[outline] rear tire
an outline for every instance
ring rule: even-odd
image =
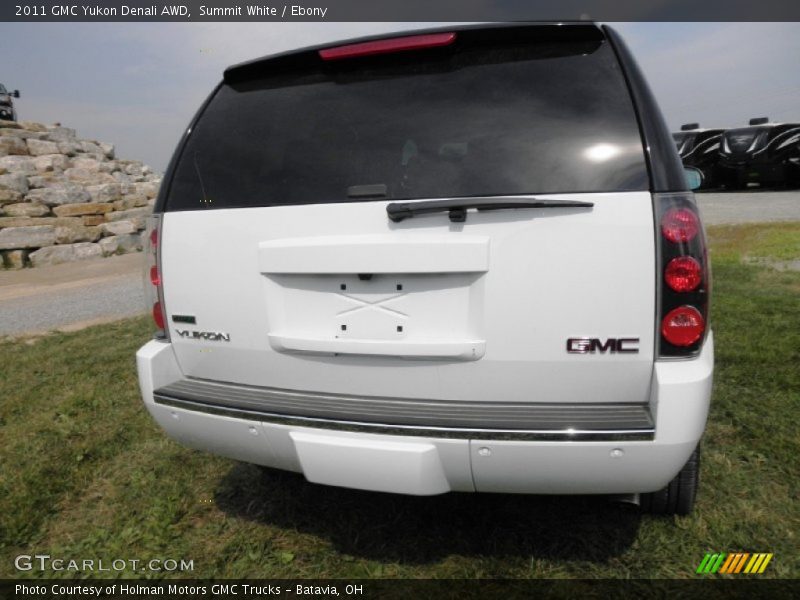
[[[658,491],[640,495],[640,507],[645,512],[657,515],[687,515],[691,513],[694,505],[699,484],[700,450],[699,444],[682,469],[666,487]]]

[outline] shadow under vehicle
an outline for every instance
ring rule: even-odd
[[[16,121],[17,118],[13,103],[12,98],[19,98],[20,94],[18,90],[8,91],[2,83],[0,83],[0,120],[5,120]]]
[[[719,157],[719,171],[722,185],[729,189],[743,189],[756,185],[763,188],[800,187],[800,123],[771,123],[767,117],[751,119],[748,127],[726,130],[722,135]]]
[[[679,154],[684,166],[694,168],[700,171],[702,176],[702,182],[698,189],[702,190],[714,188],[719,186],[718,162],[721,136],[725,129],[701,129],[698,123],[682,124],[681,131],[672,134]]]

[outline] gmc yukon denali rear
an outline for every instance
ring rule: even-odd
[[[274,56],[231,67],[193,120],[175,151],[150,224],[148,284],[158,334],[136,354],[144,405],[168,435],[186,445],[250,463],[300,472],[311,482],[378,491],[423,495],[460,491],[550,494],[631,494],[652,513],[681,514],[691,511],[697,486],[700,442],[708,412],[713,366],[713,339],[708,327],[709,273],[702,225],[675,146],[642,75],[616,32],[590,23],[460,27],[351,41]]]

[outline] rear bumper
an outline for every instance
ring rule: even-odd
[[[649,404],[528,404],[518,403],[422,400],[385,397],[363,397],[237,385],[196,379],[183,379],[153,390],[155,404],[198,412],[275,423],[347,431],[415,436],[466,439],[472,438],[553,441],[622,440],[653,440],[655,428]]]
[[[424,495],[456,491],[541,493],[608,494],[646,492],[663,488],[685,463],[703,433],[709,404],[713,366],[713,338],[710,334],[700,356],[692,361],[656,362],[649,404],[640,406],[532,406],[522,412],[519,405],[502,405],[502,415],[490,413],[491,403],[460,407],[445,403],[410,403],[395,399],[370,399],[314,394],[250,388],[184,379],[169,343],[152,341],[137,352],[140,385],[146,408],[169,436],[188,446],[239,460],[303,473],[310,482],[379,491]]]

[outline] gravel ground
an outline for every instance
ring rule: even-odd
[[[17,271],[0,271],[0,336],[43,333],[54,329],[73,330],[92,324],[110,321],[143,313],[145,309],[142,269],[143,255],[138,253],[116,257]]]
[[[750,192],[728,193],[700,193],[695,195],[700,208],[703,221],[706,226],[713,225],[758,222],[791,221],[800,221],[800,191],[788,192]]]
[[[88,325],[145,313],[142,277],[142,254],[131,254],[123,256],[20,271],[0,271],[0,336],[41,333],[56,329],[77,329]],[[704,193],[696,195],[704,222],[708,225],[731,224],[751,222],[800,221],[800,191],[781,192]]]

